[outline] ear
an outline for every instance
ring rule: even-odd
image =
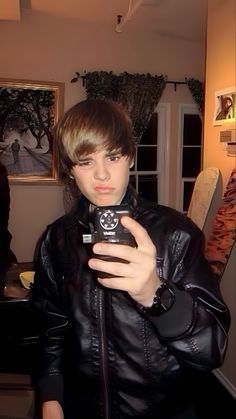
[[[134,160],[132,158],[132,161],[130,163],[129,168],[132,168],[134,165]]]

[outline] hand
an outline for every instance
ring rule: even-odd
[[[98,271],[102,271],[113,275],[115,277],[109,278],[98,278],[98,281],[104,286],[113,289],[127,291],[132,298],[138,303],[147,306],[152,306],[154,296],[157,289],[161,284],[160,279],[157,274],[156,261],[156,249],[146,230],[135,220],[127,216],[122,216],[121,221],[122,225],[128,229],[134,237],[137,244],[136,248],[125,245],[110,243],[96,243],[93,247],[94,253],[100,255],[106,255],[120,258],[126,260],[128,263],[105,261],[94,258],[90,259],[88,263],[90,268]]]
[[[52,400],[53,401],[48,401],[43,403],[42,410],[42,419],[64,419],[64,416],[62,408],[58,401]]]

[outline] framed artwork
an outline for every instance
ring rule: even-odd
[[[214,119],[213,124],[216,125],[220,125],[232,123],[236,122],[236,87],[231,87],[229,88],[215,92],[215,102]]]
[[[58,182],[58,157],[55,145],[55,126],[64,109],[64,83],[58,82],[48,82],[5,79],[0,79],[0,162],[6,166],[8,173],[10,183],[53,183]]]

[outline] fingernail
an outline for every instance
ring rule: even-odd
[[[102,250],[102,246],[98,243],[94,245],[93,250],[95,252],[100,252]]]

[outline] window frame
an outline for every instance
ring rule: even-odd
[[[179,104],[179,129],[178,136],[177,159],[177,190],[176,203],[176,207],[179,211],[184,212],[183,203],[184,205],[184,182],[195,182],[197,176],[195,177],[182,177],[183,152],[184,146],[183,142],[184,136],[184,117],[186,114],[191,115],[198,115],[201,119],[201,114],[196,104]],[[203,151],[203,124],[202,127],[202,137],[200,146],[195,145],[190,147],[195,148],[201,148],[201,153],[200,171],[202,167]]]
[[[130,171],[130,176],[135,178],[136,191],[137,189],[138,182],[138,177],[148,175],[157,175],[157,192],[158,204],[167,204],[168,198],[169,165],[169,155],[170,129],[170,105],[166,103],[160,103],[153,112],[158,114],[158,125],[156,143],[150,146],[155,146],[157,155],[157,169],[148,171],[149,170],[137,170],[137,156],[139,144],[137,147],[135,157],[135,163],[134,170]],[[140,147],[150,147],[147,145],[141,145],[140,143]]]

